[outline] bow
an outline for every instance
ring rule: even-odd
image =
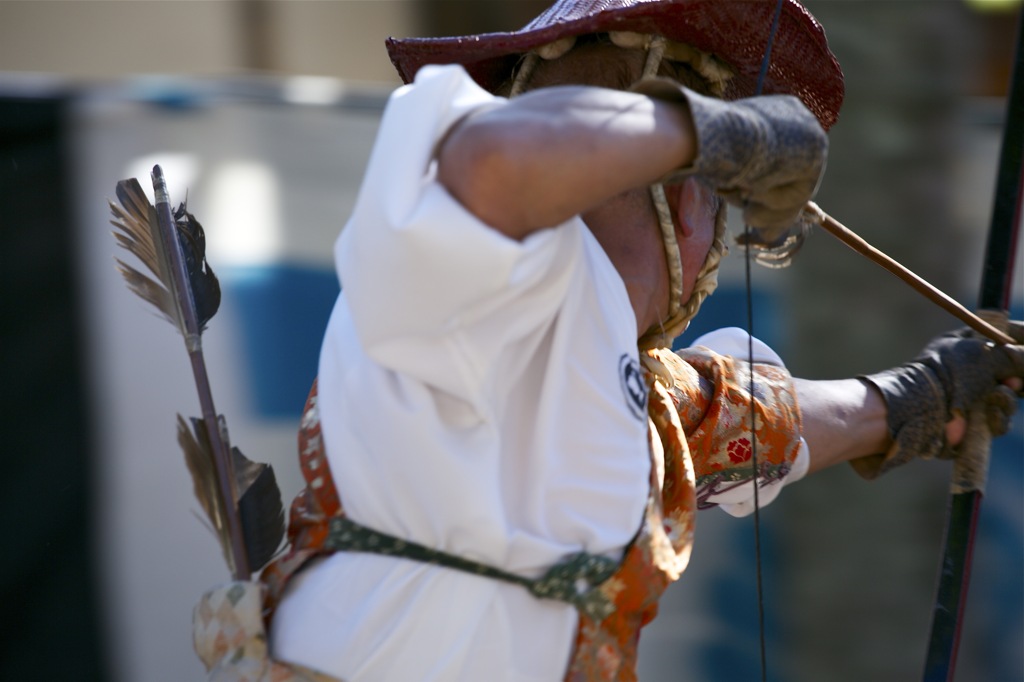
[[[805,219],[820,226],[851,248],[890,271],[981,334],[999,343],[1014,343],[1013,339],[992,325],[1006,320],[1012,287],[1013,259],[1022,217],[1021,206],[1024,190],[1022,164],[1024,151],[1024,14],[1020,14],[1014,71],[1010,89],[992,219],[989,232],[978,307],[987,321],[978,317],[851,232],[810,202],[805,212]],[[960,447],[962,452],[971,452],[972,456],[959,459],[954,463],[945,540],[923,679],[927,682],[948,682],[953,679],[970,571],[976,525],[985,483],[991,438],[981,413],[969,416],[968,434]]]
[[[966,596],[977,516],[984,487],[991,436],[981,415],[969,428],[967,442],[961,448],[971,447],[985,453],[983,470],[970,470],[960,462],[954,465],[946,538],[924,676],[925,682],[951,681],[954,670],[963,609]],[[1006,319],[1012,282],[1013,256],[1021,221],[1021,200],[1024,193],[1022,166],[1024,148],[1024,12],[1019,19],[1014,75],[1010,90],[992,221],[988,238],[979,309],[996,313],[990,320]],[[855,250],[881,265],[976,330],[1000,343],[1011,343],[1012,339],[973,314],[897,263],[872,247],[810,202],[803,218],[810,224],[817,224]],[[760,622],[762,679],[767,679],[760,557],[759,504],[757,489],[756,442],[753,456],[754,472],[754,515],[758,605]],[[760,94],[763,79],[767,69],[781,5],[779,0],[767,42],[756,94]],[[751,296],[750,253],[748,248],[746,261],[747,331],[752,335],[753,319]],[[751,346],[748,350],[748,360],[753,360]],[[753,396],[752,375],[750,390]]]
[[[940,574],[923,679],[927,682],[950,681],[953,677],[970,573],[974,538],[987,470],[987,456],[991,437],[983,425],[979,424],[978,447],[984,448],[986,465],[981,472],[967,472],[954,465],[948,516]],[[1024,144],[1024,12],[1019,17],[1015,60],[1008,101],[992,217],[986,248],[979,307],[983,311],[998,311],[1005,314],[1010,303],[1015,245],[1019,236],[1024,176],[1022,165]]]

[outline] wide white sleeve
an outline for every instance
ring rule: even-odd
[[[472,399],[498,352],[535,332],[555,315],[568,287],[568,273],[583,256],[579,220],[569,221],[576,229],[542,229],[521,242],[506,237],[471,214],[437,181],[436,147],[453,125],[481,107],[504,106],[508,102],[479,88],[460,66],[421,68],[414,84],[397,89],[388,103],[354,211],[335,246],[336,265],[354,328],[363,350],[378,363],[452,394]]]
[[[732,327],[721,329],[705,334],[694,341],[692,346],[703,346],[717,353],[747,360],[749,335],[742,329]],[[758,491],[759,506],[763,507],[775,500],[784,486],[802,479],[807,473],[810,462],[809,449],[805,440],[801,437],[797,455],[788,474],[761,487]],[[708,502],[715,504],[732,516],[741,517],[752,514],[754,510],[754,489],[751,482],[744,484],[710,496]],[[752,338],[753,362],[785,367],[781,357],[765,343],[756,338]]]

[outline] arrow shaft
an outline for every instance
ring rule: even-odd
[[[171,261],[173,293],[184,327],[182,331],[191,363],[199,397],[203,419],[212,450],[217,482],[218,494],[221,500],[231,546],[232,572],[236,580],[249,580],[250,573],[234,483],[235,479],[227,441],[222,433],[213,400],[201,345],[201,337],[197,316],[175,223],[165,180],[160,166],[154,166],[152,173],[156,213],[165,250]]]
[[[989,323],[891,257],[870,244],[864,239],[823,211],[814,202],[809,202],[806,210],[822,228],[855,251],[889,271],[926,297],[979,333],[1001,344],[1014,344],[1013,338]]]

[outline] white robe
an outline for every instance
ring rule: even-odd
[[[635,318],[622,279],[579,217],[519,241],[508,239],[467,212],[436,180],[435,146],[454,123],[481,105],[501,106],[507,101],[480,90],[459,66],[422,68],[414,85],[399,88],[389,102],[354,212],[337,241],[335,257],[343,290],[328,324],[319,364],[319,408],[327,460],[349,517],[369,527],[534,578],[565,556],[582,550],[618,558],[640,525],[648,492],[649,466],[645,397],[624,375],[637,361]],[[271,635],[272,655],[348,680],[544,681],[561,680],[572,649],[578,616],[570,605],[534,598],[519,586],[399,558],[341,552],[319,561],[296,577],[275,616]]]

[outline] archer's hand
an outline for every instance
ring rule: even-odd
[[[759,231],[761,239],[768,243],[775,241],[796,222],[804,206],[814,195],[824,168],[827,155],[828,139],[817,120],[796,97],[779,95],[758,97],[731,102],[690,94],[689,101],[691,114],[698,138],[698,155],[695,165],[696,172],[708,179],[728,202],[743,208],[744,222]]]
[[[730,101],[699,95],[668,79],[650,78],[638,82],[631,90],[653,97],[685,104],[689,110],[697,141],[697,156],[692,166],[681,171],[702,176],[729,202],[742,208],[744,222],[759,232],[759,242],[773,243],[796,223],[805,205],[814,195],[826,163],[828,138],[818,121],[796,97],[785,95],[762,96]]]
[[[872,478],[914,458],[951,458],[957,456],[956,446],[963,436],[965,417],[971,411],[982,410],[990,432],[995,436],[1004,434],[1008,429],[1024,384],[1024,339],[1024,325],[1015,321],[1007,331],[1019,344],[998,346],[967,329],[938,336],[912,362],[863,378],[878,389],[887,405],[887,424],[893,444],[888,453],[854,460],[853,466],[863,477]]]

